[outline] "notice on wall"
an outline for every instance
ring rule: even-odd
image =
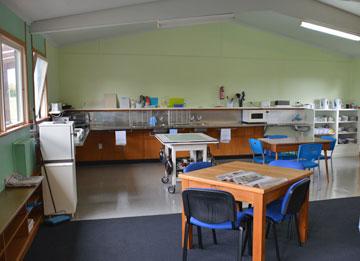
[[[230,143],[231,139],[231,129],[229,128],[223,128],[221,129],[220,138],[220,142],[223,143]]]
[[[127,142],[126,137],[126,131],[115,131],[115,144],[121,146],[125,146]]]

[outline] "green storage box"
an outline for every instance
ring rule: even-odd
[[[12,145],[13,149],[13,153],[14,171],[22,175],[26,176],[30,176],[32,175],[35,168],[36,161],[35,150],[35,140],[32,138],[24,138],[26,139],[22,139],[15,141]]]

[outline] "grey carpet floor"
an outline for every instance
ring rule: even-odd
[[[135,261],[140,260],[181,260],[181,218],[179,214],[167,215],[87,221],[78,221],[66,223],[51,227],[42,225],[25,259],[29,261],[86,260],[86,261],[123,260]],[[286,223],[279,228],[280,251],[282,260],[288,260],[295,261],[300,260],[329,261],[334,260],[345,261],[360,260],[360,235],[358,227],[360,212],[360,197],[310,202],[310,222],[309,239],[304,247],[299,248],[294,237],[290,240],[286,237],[287,227]],[[189,260],[235,260],[235,244],[236,236],[233,231],[218,232],[219,245],[213,245],[211,234],[204,229],[203,236],[205,250],[201,250],[196,247],[189,251]],[[266,260],[276,260],[273,238],[270,236],[266,243]],[[243,260],[251,260],[250,256],[245,256]],[[196,236],[193,242],[196,243]]]

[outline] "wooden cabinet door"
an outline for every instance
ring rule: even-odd
[[[243,132],[243,136],[242,134],[240,141],[241,147],[240,155],[250,155],[252,154],[249,143],[249,139],[252,138],[262,138],[264,135],[264,127],[262,126],[253,126],[255,127],[250,127],[242,128]]]
[[[98,161],[102,159],[102,155],[101,146],[101,140],[102,140],[100,131],[90,131],[90,132],[83,146],[76,147],[76,161],[80,162],[89,161]]]
[[[151,131],[144,133],[144,159],[159,159],[159,154],[160,150],[162,147],[161,143],[155,138],[154,133],[153,135]]]
[[[125,160],[140,160],[145,158],[144,147],[144,132],[142,131],[133,131],[131,132],[127,132],[127,143],[124,149],[124,154]]]
[[[106,161],[123,160],[124,158],[124,154],[123,150],[120,146],[116,146],[115,141],[115,131],[102,131],[101,134],[101,144],[102,148],[101,152],[101,160]]]
[[[236,155],[236,141],[233,140],[233,132],[232,130],[231,137],[231,141],[228,143],[221,143],[220,140],[220,134],[221,130],[219,129],[209,129],[207,132],[208,135],[219,140],[219,143],[217,144],[211,144],[209,145],[210,149],[210,153],[211,152],[213,156],[231,156]]]

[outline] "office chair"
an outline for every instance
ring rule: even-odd
[[[246,221],[247,217],[244,212],[238,212],[236,209],[236,203],[233,195],[228,192],[210,189],[200,189],[193,188],[182,191],[182,195],[184,211],[186,219],[185,232],[183,246],[183,261],[187,261],[187,248],[190,224],[196,226],[198,230],[198,236],[199,247],[203,249],[200,232],[202,227],[203,228],[211,229],[212,231],[219,230],[233,230],[238,232],[237,255],[236,254],[237,260],[242,260],[243,234],[244,229],[242,225]],[[216,234],[213,233],[214,238],[214,242],[216,245]]]
[[[330,151],[331,151],[330,155],[327,155],[327,159],[330,159],[331,163],[332,174],[333,172],[333,153],[336,145],[337,139],[331,136],[321,136],[320,138],[325,140],[329,140],[331,141],[330,146]],[[321,154],[320,159],[321,160],[325,160],[325,155]]]
[[[275,159],[273,156],[265,154],[263,149],[262,142],[259,140],[252,138],[250,138],[249,141],[250,146],[253,156],[253,162],[257,163],[266,164],[274,160]]]
[[[275,244],[277,260],[280,261],[280,254],[278,242],[277,235],[276,225],[282,223],[282,222],[291,218],[295,219],[296,228],[298,241],[299,246],[302,246],[298,226],[298,214],[307,196],[309,188],[310,180],[309,178],[304,178],[290,186],[282,200],[275,201],[267,205],[266,210],[266,219],[269,223],[272,228],[275,241]],[[253,208],[244,211],[248,216],[253,216]]]

